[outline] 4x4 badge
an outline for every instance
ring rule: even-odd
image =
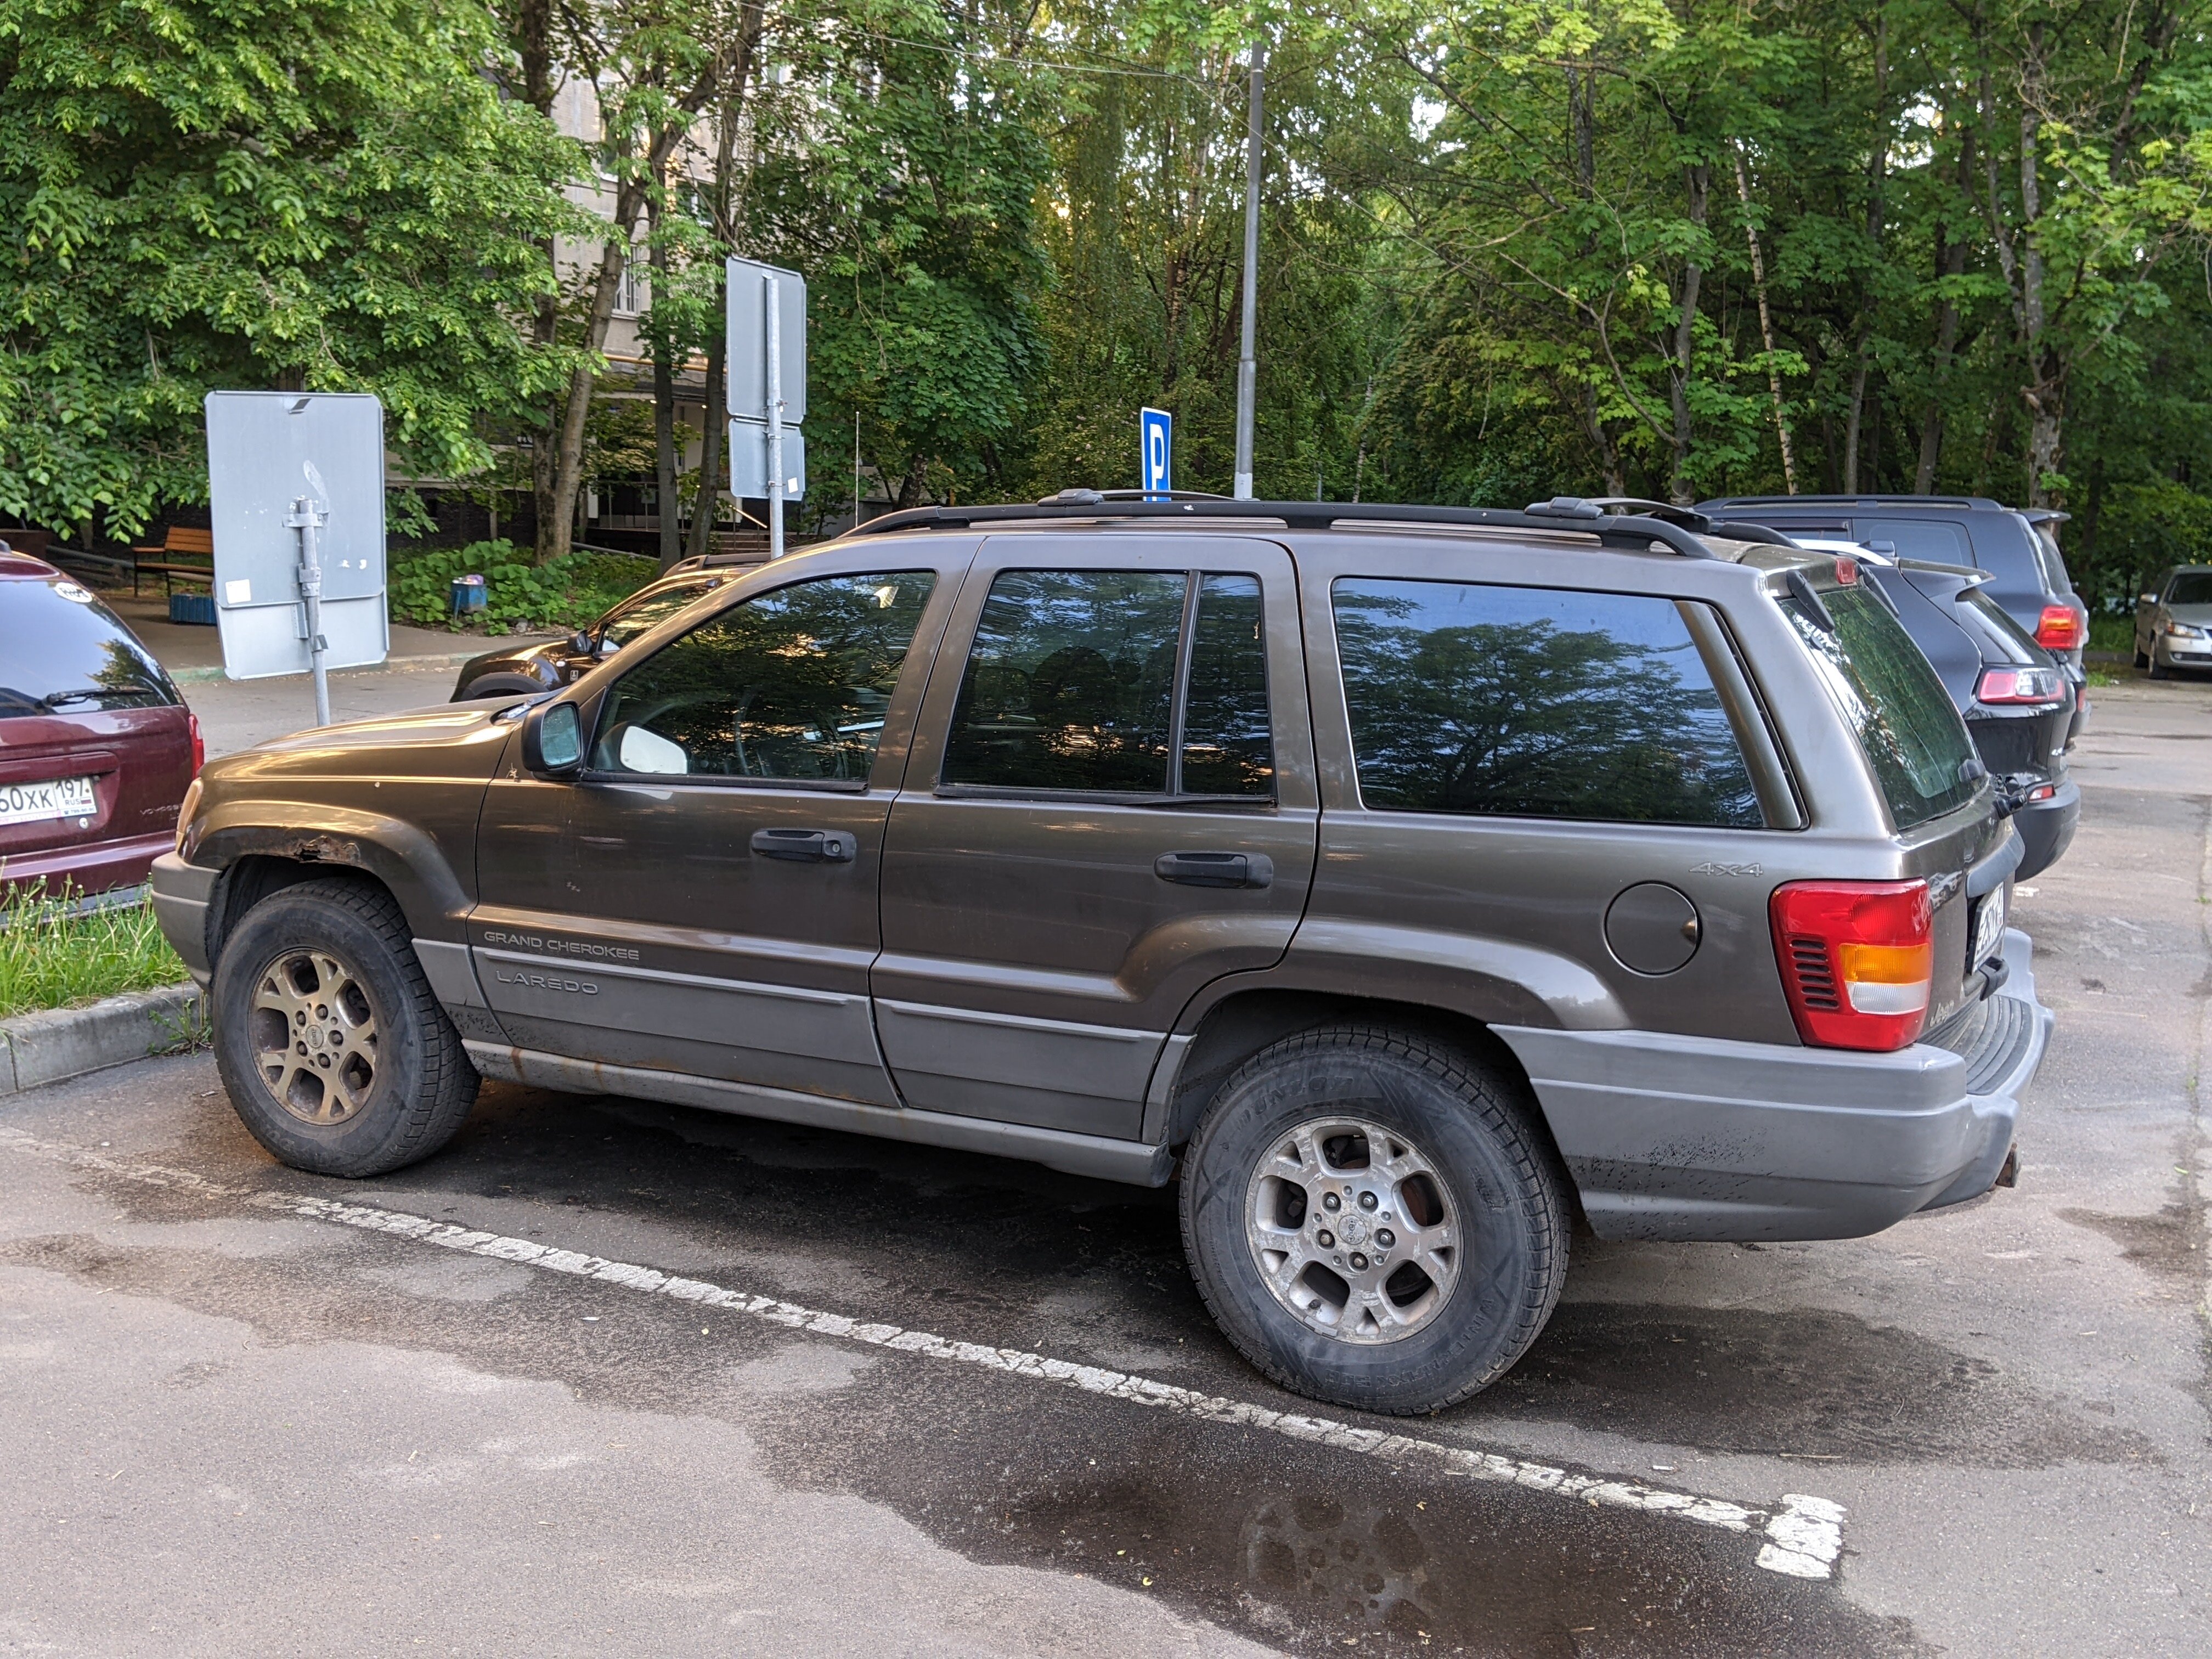
[[[1729,863],[1709,861],[1691,867],[1688,872],[1694,875],[1737,877],[1756,877],[1763,874],[1763,865],[1757,863]]]

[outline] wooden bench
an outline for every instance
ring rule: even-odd
[[[208,584],[213,589],[213,538],[211,530],[172,526],[167,528],[162,544],[133,548],[133,594],[137,593],[139,576],[145,574],[158,574],[163,578],[165,595],[173,591],[172,583],[179,579]],[[181,559],[204,558],[207,563],[181,562]],[[150,562],[146,556],[158,556]]]

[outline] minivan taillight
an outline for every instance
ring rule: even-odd
[[[1886,1052],[1908,1046],[1920,1036],[1933,989],[1932,905],[1927,883],[1798,881],[1780,886],[1772,895],[1770,908],[1778,965],[1799,1035],[1808,1045]]]
[[[203,769],[205,756],[205,745],[201,726],[196,714],[188,710],[187,714],[191,748],[191,775],[196,778]]]
[[[2067,605],[2050,605],[2042,609],[2034,637],[2037,644],[2045,649],[2056,652],[2069,651],[2082,644],[2082,617],[2077,611]]]

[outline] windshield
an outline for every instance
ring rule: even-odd
[[[2165,603],[2170,605],[2212,605],[2212,572],[2192,572],[2176,575],[2170,584]]]
[[[1827,591],[1820,595],[1835,626],[1831,633],[1796,599],[1783,607],[1808,648],[1858,740],[1900,832],[1936,818],[1972,799],[1980,785],[1969,765],[1976,755],[1955,708],[1925,656],[1882,603],[1861,587]]]
[[[682,585],[647,593],[616,610],[603,623],[599,632],[602,647],[618,648],[696,600],[720,581]]]
[[[116,617],[77,583],[61,576],[43,580],[0,580],[0,719],[92,713],[122,708],[171,706],[179,701],[163,672]]]

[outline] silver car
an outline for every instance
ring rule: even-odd
[[[2134,661],[2154,679],[2174,669],[2212,669],[2212,565],[2169,567],[2138,597],[2134,634]]]

